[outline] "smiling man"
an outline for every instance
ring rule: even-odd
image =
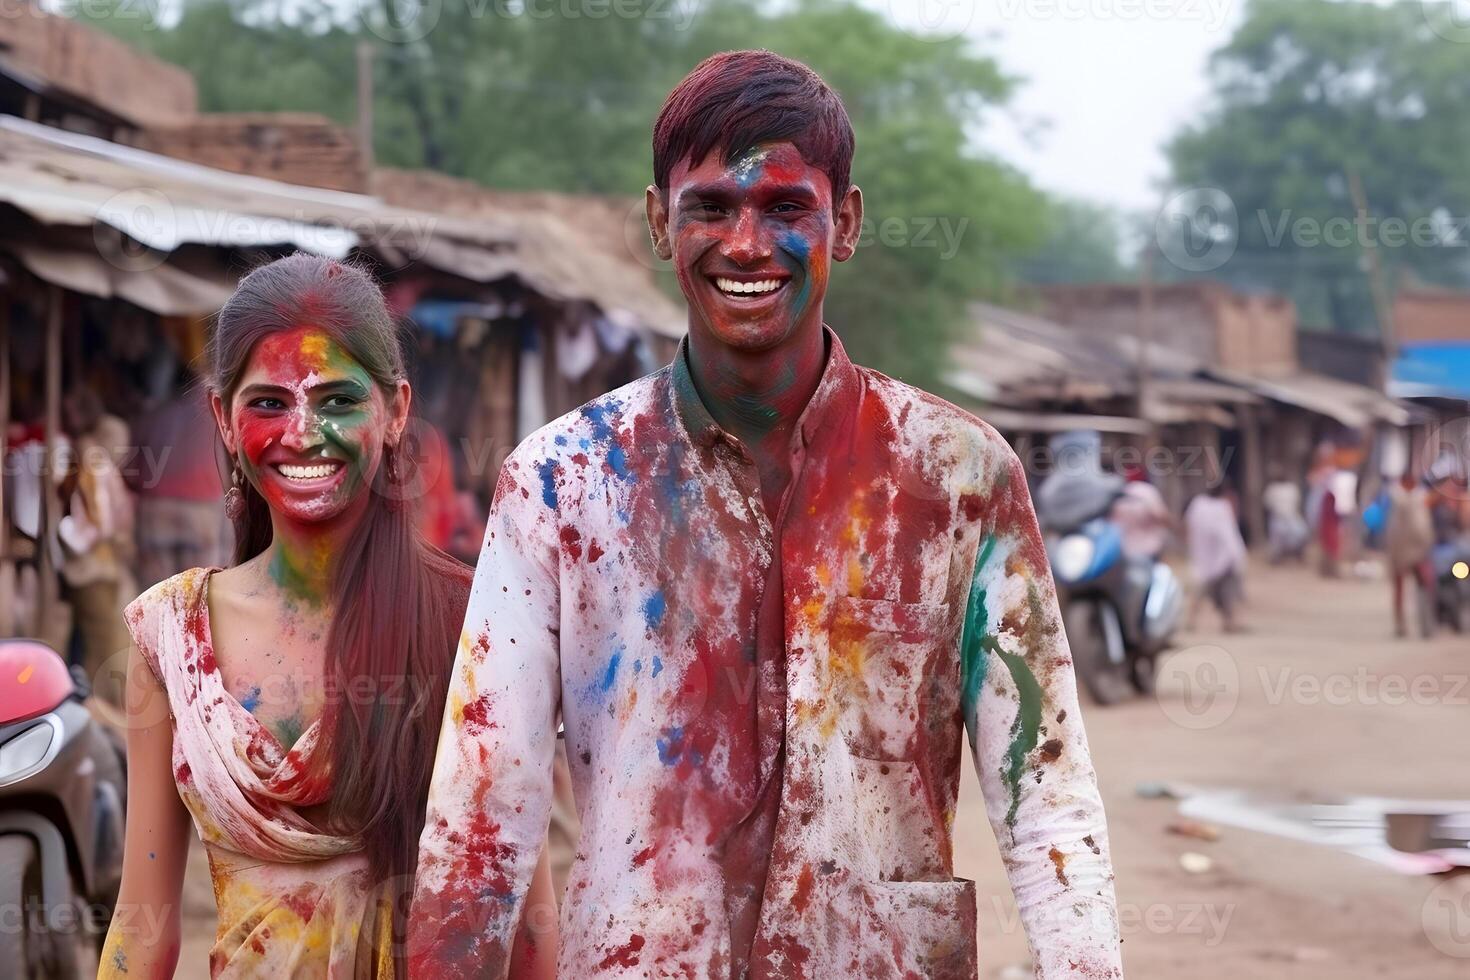
[[[547,822],[558,714],[563,722],[583,834],[563,905],[559,974],[566,977],[975,978],[977,897],[973,883],[954,878],[952,836],[966,734],[1041,978],[1120,978],[1119,940],[1105,826],[1052,583],[1019,460],[991,428],[956,407],[851,362],[822,316],[830,263],[852,257],[861,226],[862,195],[849,179],[854,137],[842,102],[809,68],[766,51],[718,54],[699,65],[670,95],[656,123],[647,213],[655,251],[673,263],[689,308],[689,334],[670,366],[555,421],[519,446],[501,472],[449,696],[421,850],[410,943],[416,976],[502,976]]]

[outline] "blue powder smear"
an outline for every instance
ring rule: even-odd
[[[647,625],[649,629],[657,629],[662,623],[666,610],[666,599],[662,590],[657,590],[646,599],[643,605],[643,611]]]
[[[547,507],[554,510],[558,505],[558,497],[555,482],[555,471],[558,465],[557,461],[553,459],[546,459],[537,467],[541,480],[543,501]]]

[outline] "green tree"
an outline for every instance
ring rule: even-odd
[[[1375,247],[1387,286],[1407,275],[1446,285],[1470,285],[1465,234],[1454,217],[1470,214],[1470,182],[1464,162],[1470,155],[1470,121],[1463,109],[1470,91],[1465,45],[1447,37],[1447,9],[1420,3],[1382,4],[1331,0],[1253,0],[1239,29],[1210,62],[1215,106],[1198,124],[1185,129],[1169,146],[1174,182],[1179,188],[1218,187],[1234,204],[1235,228],[1213,228],[1215,235],[1233,235],[1234,255],[1220,268],[1203,270],[1243,287],[1279,290],[1295,298],[1304,323],[1360,331],[1376,330],[1366,249]],[[1356,225],[1358,187],[1370,220]],[[1228,216],[1212,204],[1210,214],[1229,224]],[[1212,231],[1194,226],[1195,236]]]
[[[1007,100],[1015,83],[963,39],[929,40],[913,36],[850,0],[717,0],[607,4],[530,4],[497,0],[444,0],[421,7],[436,18],[427,32],[413,29],[421,22],[393,18],[403,0],[356,0],[364,6],[278,4],[264,0],[188,0],[176,24],[126,33],[127,39],[195,72],[203,110],[315,110],[348,125],[354,120],[354,52],[359,39],[375,44],[375,153],[383,164],[438,169],[502,188],[639,195],[651,178],[651,126],[660,104],[675,82],[706,54],[738,47],[766,47],[810,63],[845,97],[859,141],[853,177],[865,190],[869,221],[857,258],[836,271],[827,311],[857,358],[920,383],[933,380],[950,339],[966,328],[966,300],[1006,289],[1012,256],[1035,245],[1044,229],[1043,199],[1016,170],[987,155],[978,141],[984,111]],[[121,33],[118,19],[103,16],[98,26]]]
[[[1038,247],[1017,259],[1014,265],[1020,279],[1037,285],[1094,282],[1119,282],[1133,279],[1136,274],[1123,261],[1124,248],[1121,221],[1115,209],[1079,200],[1055,199],[1048,202],[1043,211],[1043,237]]]

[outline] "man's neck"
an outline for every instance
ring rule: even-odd
[[[791,431],[820,383],[827,358],[825,331],[818,320],[814,328],[797,331],[789,340],[771,349],[757,352],[740,351],[719,343],[703,331],[693,330],[689,336],[689,369],[697,392],[716,424],[741,440],[757,455],[778,449],[777,438]]]

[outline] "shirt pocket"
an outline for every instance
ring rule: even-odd
[[[903,761],[912,758],[915,748],[924,682],[941,635],[946,612],[944,604],[839,597],[836,602],[830,633],[831,667],[840,703],[839,720],[845,743],[852,754],[874,760]]]

